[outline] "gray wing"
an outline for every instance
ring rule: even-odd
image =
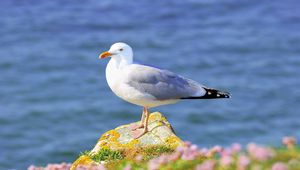
[[[193,80],[187,79],[169,71],[156,68],[148,66],[136,64],[133,64],[130,69],[127,75],[127,81],[126,83],[130,86],[143,93],[147,93],[153,96],[158,100],[162,100],[175,99],[185,98],[193,96],[201,96],[206,93],[204,88],[199,84]]]

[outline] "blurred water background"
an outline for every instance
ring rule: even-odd
[[[42,165],[53,162],[72,162],[80,152],[91,148],[102,133],[119,125],[139,120],[141,108],[122,101],[111,92],[105,80],[105,68],[108,60],[98,60],[99,53],[108,49],[113,42],[122,41],[129,43],[134,49],[135,59],[145,63],[157,65],[198,81],[208,86],[230,91],[233,95],[231,100],[201,100],[185,101],[177,104],[152,109],[152,111],[161,111],[169,120],[179,136],[204,148],[218,144],[225,146],[235,142],[246,144],[251,141],[269,145],[279,145],[282,136],[289,135],[300,137],[300,121],[299,117],[300,91],[300,3],[296,1],[266,1],[256,0],[246,1],[230,0],[216,1],[206,0],[166,1],[79,0],[68,1],[64,0],[42,1],[30,0],[26,1],[14,0],[0,1],[0,133],[0,169],[24,169],[31,164]]]

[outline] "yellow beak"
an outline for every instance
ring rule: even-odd
[[[105,52],[104,52],[99,55],[99,59],[102,58],[100,59],[105,58],[113,55],[107,51]]]

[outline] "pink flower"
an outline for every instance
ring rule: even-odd
[[[201,155],[200,151],[199,151],[197,146],[196,145],[192,145],[191,144],[184,146],[182,149],[181,154],[182,152],[181,159],[186,160],[193,160],[197,158],[197,157]]]
[[[198,170],[214,170],[216,165],[216,161],[214,160],[208,160],[199,165],[197,165],[195,169]]]
[[[105,166],[101,164],[93,164],[91,165],[80,165],[75,169],[78,170],[106,170]],[[56,169],[48,169],[51,170],[58,170]]]
[[[197,145],[194,144],[190,146],[190,150],[193,151],[197,151],[198,149]]]
[[[271,170],[288,170],[288,166],[285,164],[281,162],[278,162],[273,165]]]
[[[169,155],[169,161],[174,161],[178,160],[181,156],[182,154],[178,152],[175,152]]]
[[[248,167],[250,163],[250,159],[246,156],[245,155],[241,155],[238,159],[237,164],[237,170],[247,170]]]
[[[137,155],[135,158],[136,161],[139,162],[143,160],[143,156],[141,155]]]
[[[251,153],[255,152],[255,150],[257,147],[258,146],[254,143],[250,143],[247,145],[247,149],[249,153]]]
[[[158,163],[160,164],[164,164],[168,163],[168,156],[165,154],[163,154],[157,158]]]
[[[256,160],[263,161],[267,160],[273,157],[274,155],[274,151],[272,149],[261,146],[259,146],[253,143],[249,143],[251,144],[248,144],[247,149],[249,154],[252,158]]]
[[[288,149],[294,148],[294,147],[296,143],[296,139],[293,137],[287,137],[289,136],[285,137],[282,139],[282,143],[288,148],[290,148]]]
[[[28,170],[35,170],[35,166],[34,165],[30,165],[27,169]]]
[[[184,147],[182,146],[178,146],[175,151],[178,153],[183,153],[184,151]]]
[[[209,150],[207,148],[203,148],[199,150],[199,155],[206,156],[209,154]]]
[[[234,153],[233,152],[230,148],[225,148],[225,150],[224,148],[220,154],[222,155],[220,156],[230,156]]]
[[[222,154],[220,153],[224,150],[223,149],[221,146],[217,145],[218,146],[215,146],[211,149],[210,149],[206,155],[208,157],[212,157],[217,153]]]
[[[122,169],[125,170],[131,170],[132,168],[130,164],[128,164]]]
[[[217,145],[215,146],[210,150],[215,153],[219,153],[223,151],[223,148],[221,146]]]
[[[152,159],[148,162],[148,169],[151,170],[155,170],[159,169],[160,166],[166,164],[171,161],[171,157],[172,159],[171,155],[163,154],[162,155],[156,158]]]
[[[231,156],[227,155],[226,156],[222,156],[220,160],[220,162],[221,166],[226,167],[230,166],[233,162],[233,158]]]
[[[181,159],[186,160],[194,160],[195,158],[195,156],[191,154],[185,153],[187,154],[183,154],[181,157]]]
[[[45,168],[41,167],[36,167],[32,165],[28,167],[28,170],[69,170],[71,166],[71,164],[63,163],[59,164],[48,164]]]
[[[193,144],[191,142],[187,141],[185,141],[184,144],[185,147],[189,147]]]
[[[242,147],[239,143],[234,143],[233,145],[232,143],[231,150],[233,153],[237,153],[241,151]]]
[[[151,170],[158,170],[160,166],[160,164],[158,162],[157,158],[153,158],[155,159],[151,159],[148,163],[148,169]]]
[[[184,160],[193,160],[197,158],[200,154],[200,152],[198,149],[197,145],[193,145],[190,143],[186,142],[184,146],[180,146],[176,148],[175,152],[174,152],[170,154],[163,154],[160,156],[149,161],[148,164],[148,169],[153,170],[159,169],[160,166],[168,163],[179,159],[180,158]]]

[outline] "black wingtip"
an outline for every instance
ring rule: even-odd
[[[201,96],[193,96],[181,98],[182,99],[211,99],[226,98],[231,98],[231,96],[229,92],[223,92],[215,89],[205,88],[204,88],[206,91],[205,95]]]

